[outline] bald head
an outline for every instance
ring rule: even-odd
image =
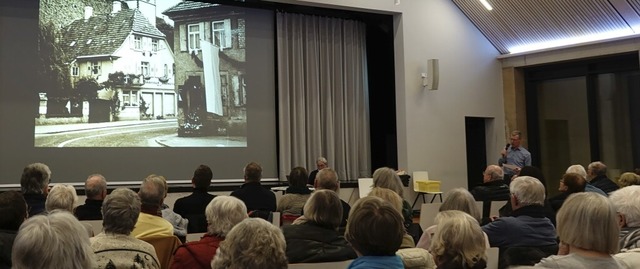
[[[314,183],[314,187],[317,189],[327,189],[335,191],[338,191],[339,187],[339,183],[337,174],[334,169],[329,168],[325,168],[320,170],[316,176]]]
[[[504,174],[502,168],[496,165],[488,165],[483,174],[484,176],[484,180],[483,178],[484,183],[494,181],[503,180]]]
[[[105,177],[99,174],[92,174],[86,179],[85,184],[85,193],[88,199],[95,200],[102,200],[106,197],[107,193],[107,183]]]

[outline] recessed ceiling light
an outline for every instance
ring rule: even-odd
[[[480,0],[480,1],[486,9],[490,11],[491,10],[493,9],[491,5],[486,1],[488,0]]]

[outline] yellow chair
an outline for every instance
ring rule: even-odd
[[[442,191],[440,190],[441,182],[433,180],[429,180],[428,173],[427,171],[413,171],[413,181],[414,187],[413,185],[414,190],[417,194],[416,198],[413,203],[412,208],[414,207],[419,197],[422,195],[423,203],[427,203],[426,202],[424,194],[429,195],[429,194],[433,195],[431,202],[432,204],[435,199],[438,195],[442,203]]]
[[[140,238],[141,240],[146,242],[152,245],[155,249],[160,265],[161,269],[169,269],[173,259],[173,254],[177,248],[181,245],[180,239],[174,235],[169,237],[160,237]]]

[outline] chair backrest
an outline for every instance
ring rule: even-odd
[[[511,266],[524,265],[534,265],[544,258],[557,253],[559,246],[556,244],[552,245],[545,246],[527,247],[515,247],[503,248],[500,256],[498,268],[507,268]]]
[[[501,208],[508,203],[510,202],[508,201],[491,201],[491,205],[490,214],[489,216],[499,216],[499,209]]]
[[[373,186],[373,178],[358,178],[358,184],[359,196],[360,198],[368,196]]]
[[[299,263],[289,264],[288,267],[290,269],[323,269],[327,268],[336,269],[344,269],[348,267],[350,263],[354,260],[348,260],[344,261],[334,262],[312,263]]]
[[[274,226],[279,227],[281,226],[281,213],[276,211],[277,212],[272,212],[272,218],[271,222]]]
[[[186,235],[186,241],[189,242],[198,241],[207,233],[190,233]]]
[[[103,226],[103,220],[82,220],[81,223],[85,224],[85,223],[90,225],[92,228],[94,236],[97,235],[102,232]]]
[[[412,177],[414,184],[414,191],[419,191],[418,186],[419,185],[415,183],[418,181],[425,181],[429,180],[428,172],[426,171],[414,171]]]
[[[441,205],[441,203],[425,203],[421,205],[420,215],[420,219],[419,223],[421,227],[423,230],[433,225],[435,217],[439,211],[439,209]]]
[[[138,238],[154,246],[161,268],[162,269],[169,269],[173,258],[173,254],[177,248],[182,244],[179,238],[175,236],[168,237],[160,237]]]
[[[289,225],[293,223],[296,219],[300,217],[300,215],[286,214],[282,214],[281,217],[281,225]]]
[[[499,248],[495,247],[492,247],[487,249],[486,253],[487,257],[487,264],[486,269],[498,269],[499,259]]]

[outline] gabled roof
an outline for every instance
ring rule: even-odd
[[[138,9],[123,9],[115,14],[98,14],[91,17],[87,21],[80,19],[73,21],[68,27],[62,39],[63,48],[69,57],[75,58],[83,56],[108,55],[112,55],[123,43],[131,32],[132,33],[164,39],[165,35],[149,22]]]
[[[163,14],[175,12],[192,10],[210,7],[218,6],[220,4],[207,3],[191,1],[183,1],[172,7],[164,11]]]

